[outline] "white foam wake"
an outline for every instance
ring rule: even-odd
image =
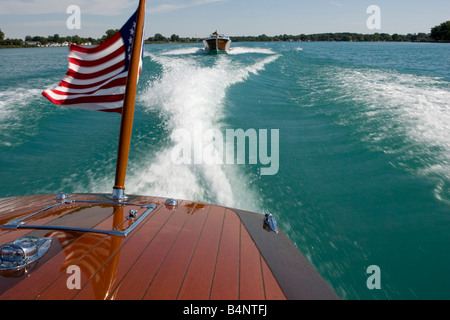
[[[436,190],[436,197],[441,200],[450,199],[450,84],[442,79],[394,72],[366,69],[368,70],[349,70],[338,73],[337,81],[344,93],[344,99],[351,98],[362,109],[352,112],[362,124],[361,132],[366,132],[366,140],[381,151],[395,155],[398,160],[398,165],[407,168],[414,166],[413,170],[417,171],[421,174],[438,177],[439,181]],[[356,120],[352,118],[347,121]]]
[[[271,55],[276,54],[275,52],[269,49],[254,47],[256,48],[245,47],[243,47],[233,46],[228,53],[229,54],[235,55],[242,54],[247,54],[251,53],[255,54],[262,54]]]
[[[256,48],[246,47],[233,46],[226,54],[232,55],[251,54],[257,54],[274,55],[277,53],[269,49],[254,47]],[[189,47],[187,48],[180,48],[174,49],[160,53],[164,56],[183,55],[189,55],[208,54],[203,47]]]
[[[22,135],[28,135],[32,133],[32,128],[22,120],[25,118],[39,116],[33,113],[30,113],[29,106],[30,100],[40,97],[41,92],[42,90],[37,89],[17,88],[0,92],[0,146],[10,146],[18,144],[22,141]],[[19,132],[19,135],[14,133]]]
[[[160,54],[164,56],[179,55],[187,55],[200,54],[204,54],[205,52],[206,51],[202,48],[198,47],[190,47],[188,48],[180,48],[171,50],[164,52],[163,52]]]
[[[223,123],[227,90],[232,85],[246,80],[251,74],[255,74],[264,69],[267,64],[277,59],[275,55],[258,60],[249,65],[233,64],[229,57],[222,55],[217,56],[214,65],[202,66],[202,60],[186,57],[170,56],[166,54],[159,55],[146,53],[164,69],[162,75],[156,80],[149,82],[148,86],[140,98],[140,102],[149,112],[158,112],[167,132],[166,144],[159,152],[142,160],[138,166],[131,168],[129,182],[130,188],[129,193],[140,194],[151,194],[160,196],[211,202],[222,205],[252,210],[258,210],[256,196],[247,188],[245,178],[241,173],[241,169],[234,165],[206,164],[211,162],[205,161],[199,164],[177,164],[172,160],[176,144],[175,132],[182,129],[194,136],[201,125],[203,132],[212,129],[221,130]],[[214,146],[214,141],[208,142]]]

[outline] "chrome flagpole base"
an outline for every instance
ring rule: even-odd
[[[128,198],[125,194],[125,193],[124,189],[115,189],[114,187],[113,192],[113,193],[109,198],[113,200],[122,202],[128,200]]]

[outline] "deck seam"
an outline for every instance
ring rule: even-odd
[[[48,290],[58,281],[64,276],[66,275],[66,272],[62,271],[59,276],[56,277],[54,281],[53,281],[45,288],[40,291],[33,299],[34,300],[38,300],[43,293]],[[86,257],[102,243],[106,241],[107,235],[105,235],[102,239],[97,242],[95,246],[91,247],[90,248],[87,252],[77,259],[76,263],[72,263],[75,265],[78,265],[80,261],[84,259]],[[76,294],[75,294],[69,299],[73,299]],[[78,241],[78,238],[77,240],[74,241]]]
[[[224,228],[226,213],[226,208],[225,211],[223,215],[222,224],[219,240],[218,246],[217,248],[215,260],[214,264],[214,268],[212,276],[212,280],[210,286],[208,297],[208,300],[211,300],[211,296],[213,285],[214,287],[214,282],[216,271],[217,263],[221,245],[222,241],[223,232]]]
[[[175,238],[172,242],[166,253],[161,261],[150,282],[143,294],[141,298],[141,300],[143,300],[158,274],[162,266],[166,260],[168,255],[169,255],[180,234],[186,225],[189,219],[185,219],[182,226],[178,232]],[[192,209],[189,211],[188,215],[191,215],[193,211],[194,211],[198,204],[198,202],[196,202]]]
[[[261,275],[263,291],[264,296],[264,300],[267,300],[266,293],[266,287],[264,274],[263,269],[262,260],[262,256],[258,249],[259,258],[259,262]],[[251,234],[250,237],[251,239]],[[256,247],[256,242],[255,245]],[[253,242],[253,239],[252,240]]]
[[[89,279],[86,283],[72,298],[72,299],[76,299],[77,296],[82,293],[83,290],[90,282],[105,266],[109,264],[112,259],[118,254],[119,254],[122,249],[140,230],[140,229],[144,227],[144,225],[150,221],[152,217],[158,213],[162,206],[158,206],[156,209],[151,212],[149,216],[146,217],[146,218],[132,233],[123,239],[126,241],[123,241],[118,249],[113,253],[110,256],[103,264]],[[113,295],[117,287],[116,286],[107,297],[106,299]],[[123,281],[121,280],[120,279],[119,284]],[[123,276],[125,277],[128,272]]]
[[[237,300],[240,300],[241,286],[241,272],[242,262],[241,264],[242,259],[241,255],[242,251],[241,249],[242,243],[242,229],[243,225],[241,220],[239,218],[239,242],[238,251],[239,249],[238,255],[239,259],[238,268],[238,278],[237,276],[238,281],[238,285]],[[236,215],[237,215],[234,211],[230,211],[232,212]]]
[[[229,209],[236,214],[240,221],[241,227],[242,225],[247,232],[251,240],[252,240],[256,247],[259,253],[260,259],[261,275],[263,284],[264,294],[266,300],[265,282],[263,270],[263,264],[264,262],[268,269],[271,273],[272,274],[275,281],[283,293],[285,295],[284,291],[273,271],[271,267],[267,262],[258,245],[253,235],[247,228],[240,214],[234,209]]]
[[[138,260],[139,260],[155,238],[157,236],[167,223],[172,215],[172,214],[168,215],[166,219],[154,235],[152,239],[148,241],[147,245],[143,248],[140,254],[135,258],[133,263],[130,265],[128,269],[124,274],[122,278],[111,292],[111,294],[107,297],[112,297],[116,295],[117,293],[116,291],[119,289],[122,283],[132,268],[136,265]],[[156,213],[160,211],[163,206],[159,206],[151,217],[152,217],[157,214]],[[145,221],[150,221],[150,219],[149,219]],[[137,234],[138,232],[134,233]],[[144,225],[143,223],[142,226]]]
[[[202,228],[199,234],[194,247],[191,254],[188,264],[185,271],[175,299],[178,300],[179,295],[183,286],[187,274],[192,261],[194,255],[197,249],[197,247],[202,235],[208,218],[212,207],[210,205],[209,208],[203,223]]]

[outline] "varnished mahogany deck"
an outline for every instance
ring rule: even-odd
[[[263,216],[222,207],[181,200],[177,207],[166,206],[161,198],[139,197],[132,199],[133,203],[154,203],[158,207],[134,230],[126,238],[96,233],[67,232],[59,230],[0,230],[0,245],[26,234],[49,237],[56,240],[49,251],[28,274],[13,277],[0,275],[0,299],[121,299],[186,300],[250,300],[304,298],[297,291],[303,292],[305,298],[335,298],[334,294],[311,266],[306,266],[307,272],[302,271],[306,267],[293,264],[289,272],[289,262],[278,261],[286,265],[287,269],[274,266],[277,262],[269,251],[270,245],[265,249],[267,253],[263,254],[254,239],[262,245],[272,237],[279,237],[274,233],[263,230]],[[60,224],[67,220],[72,224],[87,224],[90,219],[92,228],[107,229],[128,222],[124,217],[129,210],[129,206],[120,205],[96,207],[78,204],[69,206],[66,211],[54,208],[34,219],[33,223]],[[0,199],[0,218],[3,225],[8,218],[25,215],[41,209],[47,204],[54,203],[49,196],[28,197],[28,208],[17,210],[15,201],[24,200],[18,198]],[[69,289],[67,284],[71,275],[67,270],[74,265],[81,269],[81,289]],[[87,209],[90,218],[78,221],[75,215]],[[308,288],[302,284],[315,286],[318,280],[319,296],[316,288]],[[86,198],[86,195],[76,195],[75,198]],[[99,216],[107,216],[99,221]],[[301,279],[306,274],[308,279]],[[95,210],[103,211],[101,215]],[[299,269],[302,275],[298,276]]]

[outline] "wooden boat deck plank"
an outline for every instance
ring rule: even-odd
[[[54,196],[46,195],[40,195],[38,196],[27,196],[23,201],[26,205],[17,210],[13,210],[14,206],[19,206],[17,198],[12,198],[0,199],[0,227],[13,219],[20,219],[46,208],[50,204],[55,204],[58,202],[54,198]],[[67,209],[67,207],[60,207],[58,206],[36,216],[27,221],[30,223],[39,225],[46,224],[50,224],[59,217],[59,214]],[[13,241],[30,233],[30,229],[22,229],[18,230],[14,229],[0,229],[0,242],[1,244]],[[83,205],[81,202],[76,204],[71,204],[69,207],[75,209]],[[96,197],[88,196],[82,199],[88,200],[92,200]],[[73,199],[80,199],[79,195],[73,197]]]
[[[133,266],[135,261],[136,261],[171,215],[171,210],[163,206],[159,205],[143,224],[127,237],[123,240],[120,248],[103,267],[105,269],[114,268],[116,273],[110,284],[111,290],[107,292],[107,296],[106,299],[115,299],[114,293],[118,291],[118,287],[123,279]],[[74,298],[84,300],[95,299],[98,294],[93,283],[87,283],[77,294]],[[95,276],[98,277],[97,273]]]
[[[244,300],[264,300],[265,296],[262,272],[261,260],[261,256],[253,241],[243,225],[241,223],[240,255],[240,269],[239,292],[239,299]]]
[[[69,265],[77,263],[77,259],[80,257],[77,253],[77,242],[80,242],[84,244],[91,243],[94,247],[98,241],[105,237],[103,234],[100,238],[98,234],[84,234],[78,239],[66,246],[66,250],[61,251],[54,256],[46,263],[25,278],[12,288],[0,296],[0,299],[4,300],[9,299],[36,299],[43,291],[52,286],[54,282],[61,278],[65,278],[67,268]],[[69,237],[72,235],[64,235],[61,231],[56,231],[51,235],[63,241],[65,236]],[[85,245],[82,246],[83,254],[89,254],[90,250],[86,251]],[[57,299],[61,297],[59,293],[51,299]],[[70,258],[75,260],[68,260],[68,253]],[[71,264],[68,264],[69,261],[73,261]],[[64,290],[68,290],[66,286]],[[62,267],[67,265],[66,268]]]
[[[97,261],[99,256],[95,251],[96,246],[109,237],[105,235],[93,233],[66,232],[61,230],[50,231],[48,230],[37,230],[23,229],[11,231],[15,238],[20,237],[25,231],[29,235],[43,236],[53,238],[64,249],[54,255],[44,264],[20,282],[13,288],[4,292],[0,297],[2,299],[36,299],[34,298],[64,299],[72,297],[76,292],[67,288],[66,281],[69,276],[66,272],[69,265],[85,266],[85,270],[81,274],[81,282],[84,283],[88,281],[91,272],[89,270],[99,266]],[[57,210],[62,212],[65,210],[67,214],[61,218],[51,213],[43,212],[44,218],[37,217],[33,220],[33,224],[39,224],[60,225],[56,218],[60,218],[65,222],[70,221],[72,226],[80,225],[86,227],[91,227],[96,229],[105,230],[111,229],[114,225],[119,224],[123,221],[123,212],[116,212],[120,215],[112,214],[113,210],[123,211],[123,207],[111,208],[86,208],[88,214],[92,213],[94,217],[100,212],[107,218],[94,225],[89,224],[93,222],[98,221],[99,215],[94,219],[85,219],[81,220],[69,214],[86,203],[77,203],[63,207]],[[79,195],[71,199],[88,200],[97,200],[98,197],[82,195],[84,196]],[[56,292],[55,296],[42,292]],[[87,264],[81,259],[90,260]],[[52,220],[44,217],[51,215]],[[47,196],[47,201],[54,200]],[[54,290],[51,286],[55,286],[59,289]],[[105,249],[100,249],[100,252],[104,253]],[[44,204],[38,210],[45,208]],[[135,206],[129,206],[129,208],[138,208]],[[56,244],[51,247],[59,247]]]
[[[218,255],[210,298],[212,300],[237,300],[239,297],[239,257],[240,221],[238,216],[231,211],[227,209],[225,213],[225,217],[219,249]]]
[[[164,260],[183,225],[188,217],[188,213],[192,211],[193,202],[182,202],[173,212],[168,220],[151,241],[145,249],[141,256],[136,261],[136,262],[126,275],[114,294],[116,299],[141,299],[144,295],[152,281],[161,264]]]
[[[265,295],[266,300],[285,300],[287,299],[281,288],[267,264],[265,260],[263,260],[261,268],[262,268],[262,272],[264,281],[264,285]]]
[[[306,260],[288,240],[284,234],[276,234],[263,229],[263,215],[189,201],[181,201],[177,207],[165,206],[163,198],[143,197],[133,197],[133,203],[153,203],[158,206],[126,237],[58,230],[27,230],[30,235],[46,236],[54,238],[54,243],[40,265],[27,276],[2,282],[0,299],[93,299],[226,300],[260,300],[335,298],[334,294]],[[124,218],[129,209],[146,210],[142,207],[128,204],[115,205],[87,205],[84,212],[68,205],[66,216],[60,212],[60,220],[52,222],[53,217],[58,217],[57,211],[34,218],[33,223],[37,221],[60,225],[60,221],[77,225],[97,223],[92,228],[109,230],[120,224],[125,229],[131,222]],[[70,275],[66,271],[71,264],[81,268],[81,289],[72,290],[67,286]],[[10,233],[16,236],[24,230],[14,230]],[[55,203],[47,196],[48,204]],[[12,288],[10,281],[17,281]],[[98,217],[92,220],[91,215]],[[37,207],[29,205],[33,210]],[[89,217],[81,219],[85,214]]]
[[[67,284],[70,279],[71,274],[68,274],[67,271],[70,266],[76,266],[80,268],[80,284],[85,284],[90,278],[96,268],[100,267],[103,260],[107,258],[110,241],[107,241],[112,237],[99,234],[89,234],[87,239],[86,237],[81,241],[77,241],[72,245],[70,247],[69,251],[64,250],[66,254],[66,258],[60,270],[61,274],[54,282],[39,294],[36,298],[42,300],[67,300],[72,298],[77,293],[77,289],[70,289]],[[75,251],[75,255],[71,253]]]
[[[293,243],[288,238],[285,233],[281,233],[268,232],[257,225],[263,221],[262,215],[240,210],[235,210],[251,235],[265,261],[270,268],[270,270],[287,299],[292,300],[311,300],[322,299],[333,300],[338,299],[338,297],[309,261],[304,257]]]
[[[210,298],[210,294],[219,244],[225,212],[225,208],[216,206],[211,208],[209,213],[193,256],[185,277],[179,294],[177,299],[182,300],[207,300]]]
[[[180,231],[170,251],[167,255],[146,293],[142,299],[174,300],[176,299],[190,261],[198,241],[201,231],[203,228],[210,206],[206,206],[199,210],[194,209],[193,213],[190,213],[188,219],[183,227]]]

